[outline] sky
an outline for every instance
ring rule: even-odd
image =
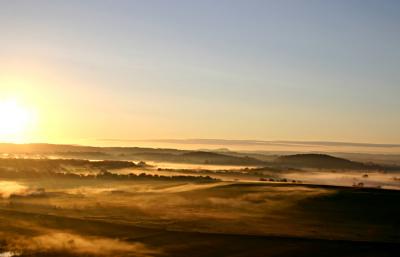
[[[31,117],[13,137],[0,131],[0,141],[40,142],[59,143],[98,143],[105,139],[123,140],[204,138],[246,140],[282,140],[357,142],[400,144],[400,14],[400,2],[387,0],[346,0],[328,1],[306,0],[186,1],[133,1],[81,1],[67,0],[38,1],[1,0],[0,8],[0,102],[14,101]]]

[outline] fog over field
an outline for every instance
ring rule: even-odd
[[[400,209],[395,203],[400,194],[400,166],[354,161],[322,154],[278,155],[271,156],[238,152],[187,151],[143,148],[95,148],[91,154],[84,147],[70,146],[61,151],[50,145],[45,152],[40,146],[22,154],[14,146],[0,162],[0,237],[2,256],[205,256],[204,246],[218,249],[218,256],[231,256],[232,252],[227,245],[236,244],[235,253],[239,256],[275,255],[282,256],[304,256],[298,253],[333,256],[345,251],[351,256],[395,256],[392,250],[400,244],[400,237],[397,219]],[[69,159],[73,149],[75,159]],[[147,161],[138,161],[139,156]],[[100,156],[108,158],[101,161]]]

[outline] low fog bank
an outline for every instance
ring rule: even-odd
[[[314,186],[286,183],[256,183],[222,182],[204,184],[185,182],[163,181],[145,181],[130,183],[116,181],[109,183],[104,182],[82,185],[67,185],[61,186],[44,181],[31,181],[24,184],[12,183],[18,190],[23,187],[25,191],[10,195],[0,201],[0,210],[10,210],[36,214],[49,214],[57,216],[101,221],[120,224],[129,224],[141,227],[167,229],[165,230],[250,235],[278,235],[302,237],[331,238],[349,240],[387,240],[399,231],[393,228],[388,229],[396,214],[400,214],[398,208],[392,205],[382,206],[400,195],[395,191],[371,189]],[[390,215],[384,218],[376,212],[377,206],[391,211]],[[353,222],[353,215],[360,215],[368,218],[363,222]],[[35,188],[43,188],[40,195],[23,193]],[[356,232],[366,230],[373,223],[376,229],[365,234]],[[348,197],[352,202],[351,206],[343,205]],[[370,205],[365,204],[364,197],[369,197]],[[323,204],[330,201],[329,208],[325,210]],[[347,196],[335,201],[338,194]],[[318,228],[324,223],[324,231]],[[323,209],[315,210],[319,206]],[[358,206],[359,210],[352,208]]]
[[[389,189],[400,190],[400,174],[387,173],[377,172],[373,172],[335,171],[317,171],[313,170],[306,172],[290,172],[285,174],[286,177],[297,180],[302,181],[307,184],[340,186],[355,187],[380,188],[383,189]]]
[[[0,198],[8,198],[12,196],[35,196],[44,194],[44,189],[30,188],[18,182],[12,181],[0,181]]]
[[[52,231],[45,233],[31,236],[0,232],[0,237],[3,238],[2,245],[0,246],[3,250],[0,256],[46,256],[50,255],[63,256],[121,256],[144,257],[160,256],[161,250],[155,248],[151,249],[143,243],[137,242],[129,242],[117,239],[95,236],[90,236],[58,231]]]
[[[166,166],[162,163],[152,163],[148,164],[143,162],[138,163],[118,161],[104,161],[70,160],[51,160],[13,159],[0,159],[0,179],[13,181],[18,180],[46,180],[65,181],[62,183],[83,184],[98,183],[101,179],[105,182],[119,181],[134,182],[149,180],[172,181],[204,183],[214,183],[219,181],[232,182],[260,182],[267,183],[286,182],[325,185],[368,187],[387,189],[400,189],[400,172],[379,170],[338,168],[337,169],[321,168],[294,167],[283,165],[280,160],[275,166],[234,168],[225,166],[220,166],[209,169],[200,166],[195,169],[189,167],[185,168],[184,164]],[[317,161],[319,166],[329,163],[338,167],[357,166],[360,164],[345,160],[331,157],[316,155],[295,155],[283,159],[283,161],[289,160],[292,165],[305,165]],[[4,184],[0,193],[0,197],[8,197],[13,190],[22,193],[25,189],[17,186]],[[372,166],[359,166],[368,168]]]

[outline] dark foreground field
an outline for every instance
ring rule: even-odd
[[[3,181],[3,189],[14,190],[14,194],[4,195],[0,206],[0,256],[372,256],[398,256],[400,239],[400,208],[397,202],[400,196],[400,191],[275,183],[182,182],[153,180],[139,181],[116,181],[110,180],[92,181],[72,179],[64,179],[57,181],[46,179],[32,179],[16,181]]]
[[[372,256],[398,256],[398,244],[394,243],[362,242],[331,240],[308,239],[284,237],[236,235],[169,231],[162,229],[141,228],[130,225],[115,224],[107,222],[73,218],[59,217],[51,215],[30,215],[32,214],[10,211],[1,211],[2,220],[7,216],[13,216],[13,222],[29,221],[33,225],[64,232],[54,232],[44,235],[39,235],[27,228],[17,228],[14,224],[2,225],[2,230],[6,231],[10,230],[18,235],[20,242],[15,243],[26,247],[26,251],[19,256]],[[110,238],[120,238],[119,240]]]

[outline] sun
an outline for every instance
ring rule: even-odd
[[[24,139],[24,135],[27,131],[33,120],[33,116],[32,111],[20,104],[15,100],[6,100],[4,101],[0,101],[0,140],[6,142],[18,142]]]

